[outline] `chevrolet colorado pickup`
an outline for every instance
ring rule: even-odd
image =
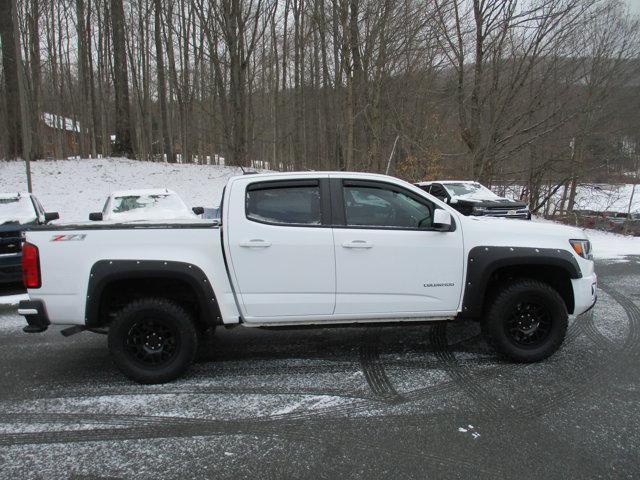
[[[27,318],[26,332],[42,332],[51,324],[71,325],[61,332],[67,336],[85,330],[107,333],[112,359],[126,376],[141,383],[164,383],[182,375],[193,361],[200,337],[217,326],[286,327],[420,322],[438,320],[477,319],[496,350],[517,362],[536,362],[554,353],[564,340],[569,315],[578,315],[589,309],[596,301],[596,277],[588,240],[583,230],[553,224],[516,222],[504,219],[467,217],[412,184],[387,176],[357,173],[308,172],[248,175],[231,178],[224,189],[219,223],[196,220],[170,223],[86,224],[34,228],[27,232],[23,250],[23,272],[30,299],[19,304],[19,313]]]

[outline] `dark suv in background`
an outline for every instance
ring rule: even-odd
[[[59,217],[57,212],[45,212],[42,206],[34,195],[26,193],[0,193],[0,295],[9,293],[22,288],[21,248],[22,238],[22,232],[31,226],[46,223]]]
[[[416,183],[415,185],[448,204],[465,215],[501,217],[524,219],[531,219],[531,213],[528,205],[524,202],[501,197],[479,183],[472,181],[429,181]]]

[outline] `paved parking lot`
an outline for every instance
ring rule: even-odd
[[[475,323],[439,323],[423,326],[268,331],[244,329],[219,330],[187,378],[164,386],[141,386],[128,381],[115,370],[107,354],[106,337],[86,332],[65,340],[57,327],[38,335],[24,335],[14,307],[0,307],[0,478],[102,478],[135,477],[296,478],[535,478],[598,477],[639,478],[640,470],[640,261],[599,265],[601,296],[594,310],[571,323],[563,350],[543,363],[519,366],[498,359],[480,337]]]

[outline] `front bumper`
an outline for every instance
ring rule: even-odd
[[[595,273],[591,273],[591,274],[578,279],[571,279],[574,295],[574,301],[575,305],[573,315],[579,315],[585,313],[593,307],[597,299],[597,277]]]
[[[23,300],[19,302],[18,310],[18,314],[24,316],[28,324],[22,330],[27,333],[38,333],[46,331],[51,322],[50,322],[43,302],[39,300]]]
[[[21,253],[15,254],[6,254],[0,255],[0,284],[9,284],[22,283],[22,266]]]

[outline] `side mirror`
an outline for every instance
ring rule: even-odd
[[[101,221],[103,220],[103,216],[102,212],[94,212],[89,214],[89,220],[92,221]]]
[[[192,210],[195,215],[202,215],[204,212],[204,207],[200,207],[201,206],[197,207],[193,207]]]
[[[439,231],[450,231],[452,223],[452,218],[450,213],[442,209],[435,209],[434,214],[432,225],[433,229]]]
[[[47,223],[51,221],[56,220],[60,218],[58,212],[45,212],[44,217],[44,222]]]

